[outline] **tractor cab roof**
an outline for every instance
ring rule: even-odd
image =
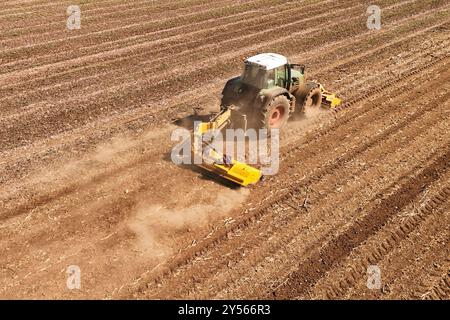
[[[249,58],[245,60],[246,64],[247,62],[249,63],[256,64],[267,70],[271,70],[287,64],[288,63],[287,58],[281,55],[273,53],[262,53]]]

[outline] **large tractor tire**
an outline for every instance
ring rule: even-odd
[[[297,103],[296,109],[298,114],[302,114],[309,109],[317,109],[321,107],[322,101],[322,95],[320,87],[317,83],[312,82],[308,82],[298,90],[295,94],[296,100],[296,105]]]
[[[279,95],[272,99],[272,100],[266,107],[262,109],[261,113],[262,123],[261,127],[267,129],[280,129],[285,126],[287,122],[291,112],[291,104],[287,97],[283,95]]]

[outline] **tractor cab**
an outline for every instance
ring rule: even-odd
[[[287,67],[287,59],[283,56],[271,53],[264,53],[252,57],[245,60],[245,64],[243,73],[241,76],[241,82],[259,89],[270,89],[277,86],[285,88],[285,83],[288,76]]]
[[[264,53],[256,55],[245,60],[244,70],[241,76],[241,81],[246,84],[261,90],[264,89],[271,89],[276,87],[280,87],[289,90],[294,83],[299,83],[304,77],[304,65],[292,65],[288,64],[287,58],[281,55],[272,53]]]

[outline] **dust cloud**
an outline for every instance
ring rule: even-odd
[[[307,108],[303,114],[289,121],[285,129],[281,131],[281,136],[282,138],[281,143],[283,146],[295,141],[301,136],[306,135],[307,133],[317,129],[317,127],[322,125],[331,119],[329,110],[322,108]]]
[[[166,208],[161,205],[151,204],[142,204],[138,206],[135,214],[128,224],[129,229],[136,234],[136,245],[139,250],[158,257],[170,255],[174,252],[172,240],[177,235],[189,232],[194,232],[198,230],[222,219],[233,209],[243,204],[250,191],[247,189],[242,188],[237,190],[226,189],[217,194],[214,200],[208,203],[201,203],[201,199],[199,199],[199,204],[178,208]]]

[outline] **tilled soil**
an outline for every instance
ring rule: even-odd
[[[450,294],[450,201],[450,50],[450,7],[447,1],[431,0],[377,1],[382,10],[382,29],[369,31],[366,26],[368,1],[235,1],[225,0],[129,1],[107,0],[81,3],[82,23],[81,30],[66,31],[66,1],[12,0],[0,4],[0,175],[0,298],[152,298],[387,299],[448,299]],[[309,76],[343,97],[345,104],[333,111],[323,111],[289,123],[281,138],[281,160],[279,173],[250,188],[232,188],[187,167],[174,165],[170,159],[172,131],[199,106],[203,115],[218,110],[221,89],[227,79],[241,72],[242,58],[260,52],[278,52],[297,62],[306,63]],[[68,290],[66,269],[73,264],[81,268],[81,289]],[[381,288],[368,289],[367,267],[377,265],[381,273]]]

